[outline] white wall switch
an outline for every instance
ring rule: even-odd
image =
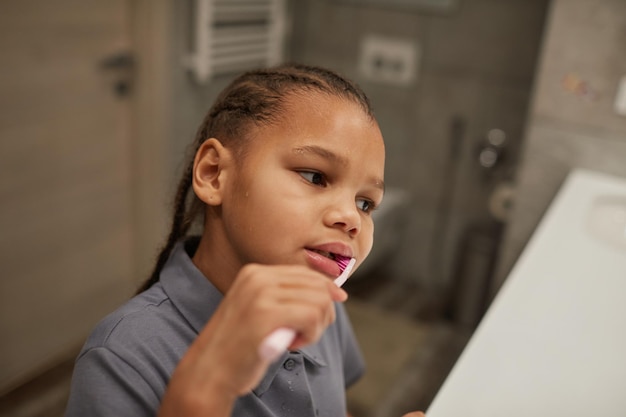
[[[386,83],[398,85],[409,85],[417,79],[418,65],[420,54],[419,46],[414,41],[405,39],[395,38],[391,38],[375,35],[368,35],[361,40],[359,63],[359,72],[366,80]]]

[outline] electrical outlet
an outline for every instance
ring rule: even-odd
[[[408,85],[416,81],[419,56],[419,48],[417,44],[411,40],[394,38],[389,38],[376,35],[368,35],[362,39],[360,47],[359,68],[360,73],[366,80],[393,84],[398,85]]]

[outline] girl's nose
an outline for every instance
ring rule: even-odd
[[[325,222],[330,227],[338,228],[353,236],[357,235],[360,231],[361,227],[361,216],[354,200],[343,199],[346,202],[341,202],[335,201],[329,208],[325,216]]]

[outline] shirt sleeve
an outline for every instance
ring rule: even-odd
[[[97,347],[84,352],[77,360],[73,374],[71,392],[66,411],[65,417],[131,417],[156,416],[159,405],[159,398],[141,375],[129,364],[109,349],[102,347]]]

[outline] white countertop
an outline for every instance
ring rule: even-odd
[[[626,416],[626,179],[575,169],[567,178],[497,296],[427,412],[427,417],[554,416]]]

